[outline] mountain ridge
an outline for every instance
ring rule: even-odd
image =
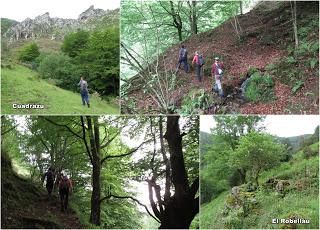
[[[3,33],[3,37],[9,40],[9,42],[13,42],[24,39],[33,39],[46,37],[52,40],[58,40],[63,39],[66,34],[72,32],[76,31],[80,29],[88,30],[92,30],[96,28],[99,23],[103,23],[108,22],[108,24],[115,24],[119,19],[119,9],[111,10],[105,10],[97,8],[95,9],[93,5],[92,5],[80,14],[77,19],[67,19],[55,17],[50,17],[49,11],[44,13],[44,14],[36,16],[34,19],[28,17],[21,22],[14,23],[13,25],[9,27],[5,33]]]

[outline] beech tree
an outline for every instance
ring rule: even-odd
[[[170,229],[174,228],[179,229],[184,229],[189,228],[191,223],[195,216],[199,211],[199,197],[197,194],[199,187],[198,160],[198,118],[185,118],[179,123],[180,116],[170,116],[166,117],[151,117],[146,127],[153,140],[152,147],[143,159],[136,163],[136,167],[142,169],[138,181],[146,181],[148,185],[149,199],[153,214],[152,215],[160,224],[159,228]]]

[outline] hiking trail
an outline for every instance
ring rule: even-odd
[[[178,63],[178,56],[181,43],[187,48],[188,55],[189,73],[185,74],[182,63],[178,72],[176,82],[176,87],[169,96],[172,100],[175,107],[180,108],[185,97],[197,97],[197,94],[190,95],[190,92],[203,89],[207,93],[211,94],[214,100],[213,104],[202,111],[203,114],[224,113],[263,114],[280,114],[293,112],[303,114],[308,114],[317,113],[318,109],[318,104],[317,100],[319,79],[311,68],[301,63],[297,63],[295,68],[301,68],[305,78],[302,88],[295,93],[292,93],[292,86],[290,87],[288,83],[281,82],[276,73],[271,76],[274,83],[273,89],[274,99],[267,102],[249,102],[240,97],[238,89],[239,88],[250,68],[254,68],[264,75],[267,64],[275,64],[288,55],[287,46],[292,43],[290,34],[292,29],[291,26],[284,26],[290,16],[289,5],[285,3],[282,5],[268,2],[268,7],[264,8],[264,3],[259,7],[252,10],[247,14],[239,15],[239,21],[243,30],[241,40],[238,39],[230,22],[232,18],[226,21],[219,26],[212,30],[191,36],[184,41],[169,48],[158,58],[166,64],[160,64],[162,70],[166,69],[174,72]],[[225,67],[222,83],[224,88],[225,98],[221,99],[217,94],[211,91],[214,84],[214,80],[211,76],[211,68],[215,56],[221,57]],[[136,106],[138,110],[157,110],[157,104],[152,97],[145,94],[142,87],[137,87],[128,93],[129,98],[136,102]],[[198,82],[196,78],[194,68],[191,64],[195,51],[204,56],[205,64],[201,69],[202,82]],[[301,17],[306,14],[317,14],[317,9],[312,9],[311,5],[301,5],[299,13]],[[316,33],[310,33],[311,40],[318,39]],[[140,83],[133,78],[132,85]],[[316,95],[311,98],[310,95]]]
[[[60,201],[58,195],[52,195],[50,199],[49,199],[44,187],[40,186],[39,184],[35,184],[28,179],[26,179],[18,175],[13,171],[10,160],[6,159],[2,153],[1,160],[1,172],[2,176],[1,185],[2,194],[1,205],[1,228],[21,228],[26,229],[30,228],[35,229],[39,228],[52,229],[75,229],[84,228],[76,214],[70,207],[64,212],[60,212]],[[54,194],[58,193],[56,188],[53,192]]]

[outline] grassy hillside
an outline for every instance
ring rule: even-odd
[[[13,24],[17,23],[17,21],[6,18],[1,18],[1,37]]]
[[[260,187],[256,190],[251,192],[246,191],[241,194],[254,199],[254,203],[250,203],[244,212],[245,206],[227,213],[225,213],[226,205],[233,202],[229,191],[222,193],[207,204],[202,205],[200,218],[201,228],[248,228],[259,228],[276,229],[280,228],[285,229],[291,228],[318,229],[319,225],[319,198],[318,194],[319,174],[319,157],[318,152],[319,146],[319,142],[309,146],[312,156],[302,150],[296,153],[291,161],[283,163],[280,166],[267,171],[263,172],[260,178]],[[272,218],[296,218],[309,219],[311,224],[300,224],[296,225],[292,224],[271,224]],[[274,188],[268,184],[273,180],[282,181],[287,184],[282,193],[277,192]]]
[[[10,68],[2,68],[1,73],[1,85],[2,95],[1,102],[2,106],[1,108],[3,114],[118,114],[119,110],[117,105],[113,103],[107,104],[108,103],[90,95],[91,107],[89,108],[82,105],[81,99],[80,95],[57,87],[39,78],[35,72],[25,67],[19,65],[15,65]],[[12,104],[15,103],[21,104],[34,103],[44,105],[45,109],[13,109]]]

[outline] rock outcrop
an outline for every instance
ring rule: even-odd
[[[48,12],[42,15],[37,16],[33,19],[27,18],[23,21],[14,25],[8,29],[4,35],[5,38],[12,42],[23,39],[33,39],[41,37],[44,37],[52,39],[62,39],[68,33],[79,29],[90,30],[94,29],[97,25],[104,17],[108,17],[114,20],[118,18],[118,10],[111,11],[109,10],[106,11],[102,9],[95,9],[94,6],[90,6],[89,8],[79,15],[77,19],[73,19],[51,18]]]

